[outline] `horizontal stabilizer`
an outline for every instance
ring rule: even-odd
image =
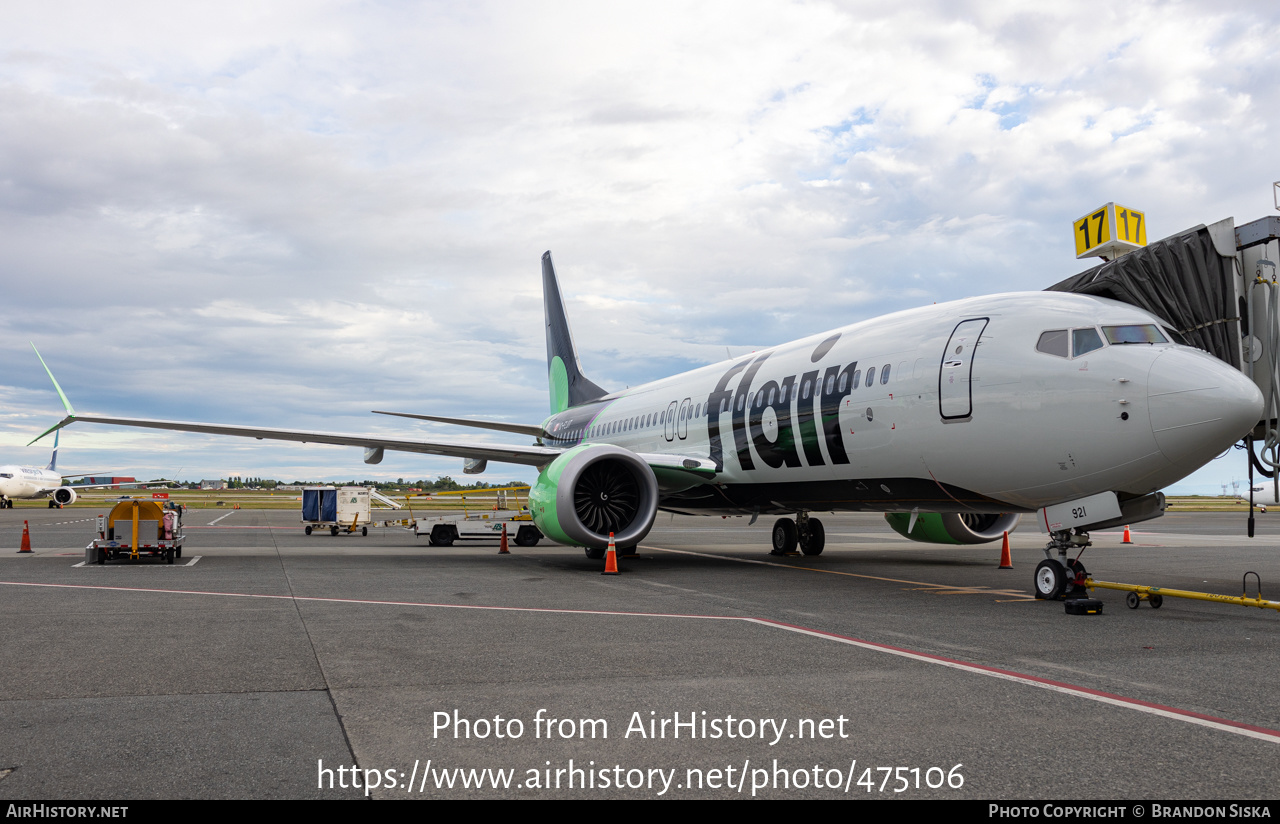
[[[547,436],[541,425],[522,424],[466,419],[447,417],[373,410],[373,414],[379,414],[451,424],[539,437]]]

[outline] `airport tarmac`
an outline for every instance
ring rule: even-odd
[[[1280,697],[1274,688],[1280,616],[1272,611],[1168,598],[1161,609],[1126,609],[1123,592],[1099,590],[1103,615],[1067,616],[1061,603],[1034,601],[1030,581],[1045,541],[1028,518],[1012,537],[1013,570],[998,570],[999,544],[944,548],[902,540],[878,515],[824,515],[828,548],[818,558],[768,556],[769,521],[661,516],[636,558],[622,559],[622,575],[607,576],[579,550],[544,543],[499,557],[496,544],[436,548],[402,530],[372,530],[368,536],[305,536],[293,511],[189,510],[185,556],[176,563],[81,565],[97,508],[15,509],[0,516],[0,799],[285,798],[701,798],[1212,799],[1275,799],[1280,733]],[[1083,559],[1096,579],[1239,595],[1244,571],[1259,572],[1264,597],[1280,600],[1280,519],[1278,512],[1258,516],[1259,537],[1247,539],[1243,515],[1178,512],[1134,527],[1134,545],[1122,546],[1120,531],[1097,532]],[[23,518],[30,521],[34,554],[17,555]]]

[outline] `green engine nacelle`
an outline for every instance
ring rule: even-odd
[[[654,472],[639,456],[623,448],[607,444],[584,444],[565,451],[544,468],[529,493],[529,507],[534,523],[544,535],[557,543],[594,548],[607,547],[610,531],[618,547],[635,546],[649,533],[657,513],[658,488]]]
[[[921,542],[960,545],[984,543],[1000,539],[1005,532],[1012,532],[1016,527],[1020,516],[1015,513],[991,514],[919,513],[913,529],[909,532],[911,513],[886,513],[884,517],[894,530],[905,537]]]

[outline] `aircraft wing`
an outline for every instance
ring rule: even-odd
[[[250,438],[352,446],[455,457],[480,459],[534,466],[546,465],[563,451],[536,445],[525,446],[485,443],[444,443],[366,435],[354,435],[297,430],[192,422],[110,417],[74,414],[68,416],[40,437],[75,422],[81,422],[246,437]]]

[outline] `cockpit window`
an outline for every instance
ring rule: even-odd
[[[0,473],[0,478],[3,478],[10,479],[14,477],[12,473]]]
[[[1081,355],[1101,348],[1105,345],[1095,328],[1074,329],[1072,333],[1073,341],[1073,356],[1077,357]]]
[[[1144,344],[1167,343],[1168,340],[1156,324],[1137,324],[1133,325],[1113,326],[1104,326],[1103,330],[1108,341],[1113,344]]]
[[[1068,329],[1047,331],[1042,333],[1036,346],[1037,351],[1064,358],[1068,358]]]

